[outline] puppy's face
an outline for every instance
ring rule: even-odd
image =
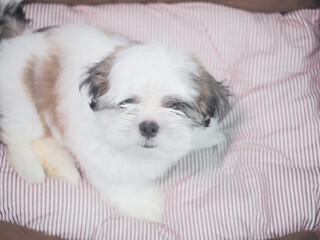
[[[177,158],[187,153],[192,148],[191,144],[192,130],[198,127],[209,127],[211,117],[220,117],[227,103],[227,89],[213,79],[207,71],[195,61],[193,57],[181,51],[171,50],[159,45],[137,45],[117,49],[105,59],[94,66],[90,70],[87,78],[80,87],[86,87],[90,100],[90,106],[97,118],[97,124],[105,141],[122,151],[140,155]]]

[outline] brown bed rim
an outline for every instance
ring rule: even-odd
[[[204,0],[201,2],[210,2],[224,5],[245,10],[259,12],[286,12],[301,9],[308,8],[312,9],[316,8],[320,8],[320,0],[281,0],[283,1],[275,0],[262,0],[258,1],[252,0],[241,0],[243,1],[235,0]],[[24,0],[28,3],[34,2],[49,3],[57,3],[74,5],[83,4],[92,4],[115,3],[166,3],[189,2],[196,2],[191,0],[185,0],[181,1],[177,0],[124,0]]]

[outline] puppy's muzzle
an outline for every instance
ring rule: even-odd
[[[156,123],[152,121],[143,121],[139,126],[141,135],[148,138],[155,137],[157,134],[159,129],[159,125]]]

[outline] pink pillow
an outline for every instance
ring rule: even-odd
[[[217,80],[224,80],[234,94],[232,101],[233,108],[221,123],[228,140],[224,145],[190,154],[160,180],[166,199],[165,221],[163,225],[131,219],[118,215],[117,211],[104,204],[98,193],[84,180],[77,188],[60,181],[48,179],[42,184],[31,186],[19,178],[6,160],[4,148],[0,148],[0,220],[10,221],[48,234],[71,239],[262,239],[281,236],[288,233],[305,229],[320,230],[320,53],[319,28],[320,10],[302,10],[285,14],[267,14],[251,13],[208,3],[182,3],[178,4],[116,4],[93,6],[74,6],[31,4],[25,7],[34,29],[66,23],[87,23],[122,34],[139,42],[162,41],[173,47],[185,49],[195,54]]]

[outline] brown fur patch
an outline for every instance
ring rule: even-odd
[[[24,71],[24,83],[35,105],[44,129],[47,136],[51,134],[50,130],[44,116],[46,115],[49,116],[51,122],[55,124],[60,131],[61,134],[63,134],[65,128],[61,117],[58,113],[56,109],[58,101],[58,95],[56,89],[56,85],[57,79],[60,73],[60,65],[59,58],[55,55],[51,55],[46,59],[41,62],[39,67],[40,71],[36,73],[35,68],[36,68],[37,60],[34,56],[30,58]]]
[[[196,59],[199,65],[199,71],[198,76],[194,76],[193,78],[196,85],[200,94],[197,100],[197,104],[200,108],[201,111],[205,117],[218,117],[220,120],[229,108],[228,98],[230,95],[229,90],[221,82],[217,82],[205,69]]]
[[[23,76],[24,84],[36,108],[41,122],[45,132],[45,135],[51,135],[50,131],[45,121],[43,114],[40,110],[38,104],[37,94],[38,88],[36,84],[36,77],[35,70],[36,62],[36,58],[37,57],[33,56],[27,61],[26,67],[25,67]]]
[[[99,98],[105,94],[107,93],[110,88],[110,84],[108,79],[112,68],[116,58],[116,55],[122,50],[126,48],[125,46],[119,46],[115,48],[115,50],[110,55],[89,69],[88,74],[88,76],[81,85],[80,88],[86,85],[88,85],[88,92],[91,97],[91,102],[90,107],[94,110],[99,110],[107,106],[103,103],[99,102]]]

